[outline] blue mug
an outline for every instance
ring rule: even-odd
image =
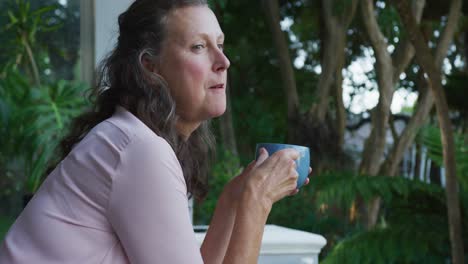
[[[290,148],[294,149],[300,153],[299,157],[296,161],[296,169],[299,175],[297,183],[297,188],[300,188],[305,182],[309,174],[310,160],[310,152],[308,147],[287,144],[271,143],[257,143],[256,148],[255,158],[256,161],[259,155],[259,151],[261,148],[265,148],[270,156],[275,152],[284,149]]]

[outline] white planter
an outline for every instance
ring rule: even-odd
[[[318,256],[321,250],[325,246],[326,242],[324,237],[319,235],[303,231],[283,227],[274,225],[266,225],[263,236],[258,264],[318,264]],[[205,236],[205,232],[197,232],[195,233],[197,241],[201,244]],[[196,227],[196,229],[206,230],[207,226],[202,226],[200,227]]]

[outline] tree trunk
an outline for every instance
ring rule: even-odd
[[[279,61],[279,68],[287,101],[288,115],[288,120],[293,120],[297,117],[299,102],[293,68],[288,46],[288,42],[280,26],[280,17],[278,0],[262,0],[262,5],[264,9],[269,27],[273,37],[274,45],[276,49]]]
[[[353,0],[348,3],[326,0],[322,0],[322,6],[325,29],[325,36],[322,45],[323,55],[321,64],[322,70],[314,96],[315,101],[310,108],[309,113],[313,122],[323,123],[330,105],[330,95],[334,93],[336,116],[336,128],[338,131],[338,144],[341,148],[343,144],[346,121],[345,110],[342,97],[342,83],[343,81],[342,70],[345,65],[345,56],[346,38],[347,30],[355,14],[358,0]],[[338,13],[333,11],[338,4],[346,4],[348,8],[349,12]]]
[[[418,85],[420,92],[416,109],[401,135],[396,142],[384,164],[382,166],[381,170],[383,175],[394,176],[398,174],[398,166],[402,160],[405,150],[409,148],[413,143],[419,129],[423,126],[426,121],[430,111],[433,105],[433,97],[428,89],[427,84],[423,78],[422,73],[421,76],[422,80],[418,80]]]
[[[409,39],[406,36],[399,44],[392,56],[394,72],[393,80],[396,86],[398,84],[400,75],[404,72],[414,57],[415,52],[414,48]],[[425,5],[426,5],[426,0],[413,0],[412,5],[412,10],[417,22],[420,23]]]
[[[387,50],[387,44],[384,36],[380,29],[375,16],[373,0],[361,0],[361,11],[364,18],[363,22],[376,57],[376,70],[379,94],[379,100],[377,106],[372,110],[371,117],[372,130],[365,142],[359,172],[365,175],[373,176],[377,174],[385,148],[386,142],[386,134],[390,113],[390,108],[394,90],[394,81],[393,77],[394,73],[393,66],[393,62],[390,54]],[[377,223],[378,213],[381,199],[377,198],[368,203],[367,210],[363,210],[363,205],[360,205],[360,210],[365,217],[365,224],[369,230]]]
[[[372,130],[370,135],[366,141],[363,152],[359,171],[363,174],[370,175],[376,175],[379,169],[381,160],[384,152],[387,127],[390,113],[390,107],[394,90],[393,73],[393,65],[391,56],[387,49],[387,44],[385,38],[379,28],[374,11],[374,0],[361,0],[361,11],[364,18],[363,22],[367,32],[376,57],[376,68],[379,96],[379,101],[376,107],[372,112]]]
[[[399,81],[399,76],[408,66],[414,55],[414,49],[409,41],[405,39],[401,41],[392,57],[387,50],[387,45],[384,37],[378,26],[374,13],[374,5],[372,0],[362,0],[361,5],[361,9],[364,17],[369,18],[364,20],[364,24],[369,36],[369,38],[376,55],[376,68],[379,90],[379,102],[372,114],[372,131],[365,144],[360,169],[360,173],[372,176],[376,175],[379,171],[381,160],[385,151],[387,125],[389,121],[391,103],[395,87]],[[366,213],[366,224],[369,229],[376,225],[378,217],[381,199],[377,198],[370,202]],[[415,0],[413,3],[413,11],[419,21],[425,4],[425,0]]]
[[[333,11],[333,1],[327,0],[322,0],[323,19],[325,23],[325,35],[322,44],[323,56],[322,54],[321,67],[322,69],[318,84],[314,94],[315,103],[312,104],[310,112],[315,122],[324,122],[329,104],[330,92],[332,86],[335,80],[334,79],[338,62],[336,56],[340,56],[344,53],[345,41],[345,35],[346,33],[342,25],[339,20],[339,17],[334,16]]]
[[[322,70],[317,87],[314,91],[314,103],[311,105],[306,113],[300,113],[297,118],[291,126],[294,130],[293,136],[288,138],[290,143],[308,146],[315,153],[322,153],[314,159],[314,171],[318,172],[322,169],[338,164],[343,168],[350,166],[351,161],[344,153],[342,148],[346,121],[345,111],[342,98],[342,72],[345,62],[345,58],[346,38],[347,30],[355,14],[358,0],[336,0],[328,1],[322,0],[320,10],[320,23],[324,25],[323,33],[320,37],[321,41],[321,62]],[[336,12],[338,6],[344,4],[347,12]],[[334,107],[333,100],[337,101]]]
[[[416,22],[409,10],[408,3],[404,0],[394,0],[399,14],[410,38],[416,50],[416,56],[418,63],[427,75],[430,83],[431,90],[434,96],[438,119],[441,132],[441,138],[443,149],[444,165],[446,173],[446,194],[451,246],[452,260],[454,264],[463,264],[464,260],[463,241],[461,235],[461,225],[460,204],[458,196],[458,183],[456,173],[455,151],[452,127],[449,116],[449,111],[442,85],[441,72],[437,62],[433,57],[421,31],[418,27]],[[462,4],[461,0],[451,0],[450,15],[454,14],[457,19],[451,24],[447,24],[447,27],[455,27],[461,13],[461,8]]]
[[[382,172],[387,175],[392,176],[396,175],[398,165],[401,161],[405,150],[413,143],[416,133],[422,126],[433,104],[432,94],[425,91],[420,94],[420,96],[417,110],[412,117],[409,123],[403,132],[401,137],[391,153],[386,163],[382,168]],[[451,12],[448,17],[446,26],[436,48],[435,59],[435,64],[439,69],[442,68],[442,63],[448,51],[449,46],[454,36],[456,27],[455,26],[459,18],[456,12]],[[421,75],[418,81],[419,87],[425,86],[429,85]],[[420,19],[417,12],[416,13],[416,18]],[[412,48],[413,54],[414,52],[414,48]],[[422,2],[424,1],[418,0]]]
[[[344,67],[345,63],[345,55],[343,50],[342,56],[337,56],[337,66],[335,70],[336,82],[335,80],[334,91],[336,118],[337,142],[340,149],[342,149],[344,144],[344,140],[346,125],[346,113],[343,101],[343,80],[342,71]],[[346,40],[343,42],[346,43]]]

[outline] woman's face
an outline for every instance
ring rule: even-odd
[[[166,27],[167,33],[161,52],[160,63],[156,70],[167,82],[172,95],[176,103],[176,111],[180,118],[178,127],[184,135],[188,136],[202,121],[222,115],[226,108],[226,86],[227,70],[230,64],[223,52],[224,35],[213,12],[206,6],[177,8],[169,14]]]

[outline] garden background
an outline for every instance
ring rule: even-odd
[[[212,123],[217,139],[217,159],[210,176],[211,193],[205,201],[195,201],[194,224],[208,224],[218,196],[226,182],[239,173],[253,158],[256,142],[277,142],[304,145],[310,147],[313,172],[310,184],[293,197],[286,198],[274,206],[267,222],[323,235],[328,242],[321,254],[322,263],[468,263],[464,255],[468,248],[468,22],[468,1],[408,0],[377,1],[369,0],[211,0],[210,4],[226,36],[225,52],[231,61],[228,77],[228,111]],[[4,234],[58,158],[57,144],[67,132],[71,119],[90,106],[85,95],[90,86],[81,79],[80,16],[80,0],[4,0],[0,5],[0,39],[0,177],[0,238]]]

